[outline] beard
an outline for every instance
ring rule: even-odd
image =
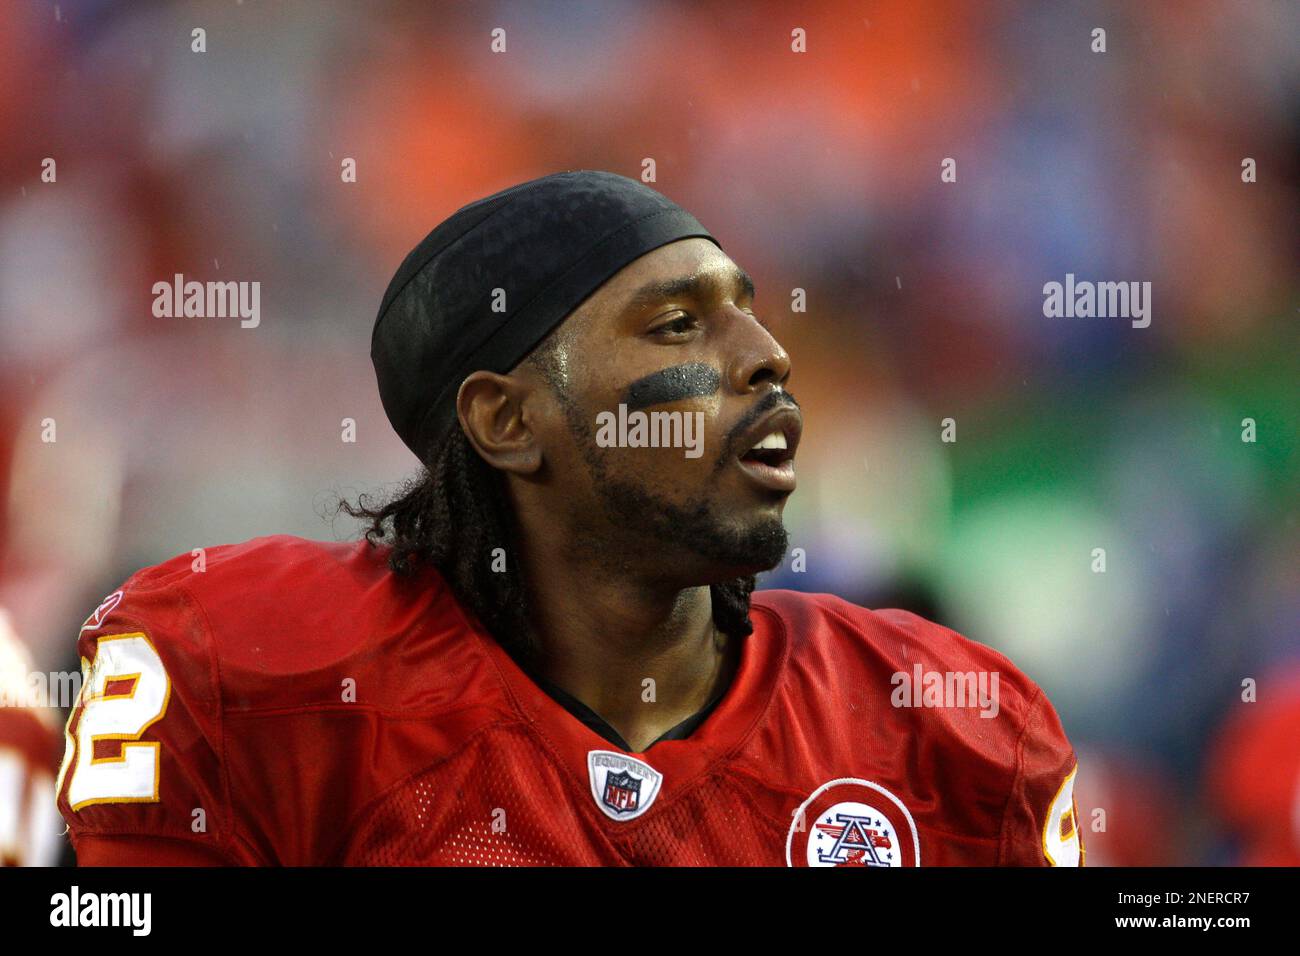
[[[642,544],[658,548],[667,556],[685,549],[695,556],[722,567],[719,579],[771,569],[782,561],[788,546],[788,534],[780,516],[758,518],[745,522],[723,515],[706,493],[680,504],[663,497],[643,484],[612,476],[602,450],[597,446],[587,418],[564,395],[560,400],[570,429],[581,452],[606,519],[623,534],[630,534]],[[732,456],[720,457],[707,482],[712,485]]]
[[[788,544],[788,534],[780,517],[773,516],[744,523],[722,517],[707,498],[694,499],[684,504],[674,503],[652,493],[644,487],[593,473],[592,477],[608,518],[652,545],[659,545],[667,554],[684,547],[694,555],[727,568],[726,576],[771,569],[783,560]]]

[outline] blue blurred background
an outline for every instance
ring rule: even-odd
[[[338,539],[357,530],[328,509],[334,497],[396,484],[417,466],[384,420],[368,359],[369,332],[384,286],[407,251],[456,207],[517,182],[566,168],[602,168],[637,178],[653,158],[656,187],[694,212],[759,283],[757,303],[794,359],[792,385],[808,420],[788,523],[807,570],[778,569],[763,585],[835,592],[866,606],[907,606],[1005,652],[1049,693],[1082,760],[1077,793],[1090,865],[1300,862],[1300,427],[1297,252],[1300,7],[1284,3],[671,3],[3,3],[0,15],[0,602],[40,670],[74,669],[77,626],[133,570],[194,548],[277,532]],[[262,320],[155,318],[151,286],[178,273],[191,280],[260,280]],[[1065,278],[1152,282],[1152,321],[1044,317],[1042,285]],[[342,419],[356,419],[357,442],[339,441]],[[940,182],[940,162],[956,159],[957,182]],[[807,312],[790,311],[792,289],[806,289]],[[1242,702],[1244,679],[1258,681],[1258,703]],[[806,30],[807,53],[791,52],[793,29]],[[57,182],[41,181],[44,158],[56,159]],[[206,53],[191,51],[193,29],[206,30]],[[956,442],[939,441],[942,420],[955,421]],[[1256,160],[1258,181],[1242,182],[1244,158]],[[1106,29],[1106,53],[1091,50],[1096,27]],[[45,419],[57,422],[57,442],[41,441]],[[341,181],[346,158],[356,160],[357,182]],[[490,49],[496,27],[505,30],[506,52]]]

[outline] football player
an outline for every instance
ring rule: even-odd
[[[524,183],[466,206],[436,228],[403,262],[383,298],[370,348],[389,421],[424,467],[394,500],[345,506],[370,524],[365,541],[325,544],[280,535],[188,554],[135,574],[96,611],[80,639],[88,695],[70,720],[59,800],[81,864],[784,865],[800,866],[1079,865],[1083,858],[1073,799],[1076,760],[1048,698],[1002,654],[903,610],[868,611],[831,595],[754,590],[754,575],[781,562],[788,543],[782,517],[804,420],[788,389],[792,362],[755,309],[753,283],[694,216],[645,185],[610,173],[575,170]]]

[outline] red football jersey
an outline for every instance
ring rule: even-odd
[[[462,607],[433,570],[405,580],[386,568],[387,550],[361,542],[325,544],[280,535],[183,556],[136,574],[94,614],[81,636],[86,695],[71,717],[59,801],[81,864],[642,865],[1079,865],[1083,856],[1072,792],[1076,758],[1043,692],[999,653],[904,611],[868,611],[833,596],[756,591],[737,675],[718,704],[688,738],[659,740],[643,753],[624,753],[542,691]],[[947,674],[949,690],[964,678],[985,680],[994,693],[955,705],[938,686]]]

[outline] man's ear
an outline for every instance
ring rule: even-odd
[[[463,381],[458,391],[456,403],[458,420],[462,429],[477,452],[488,464],[500,470],[520,474],[533,474],[541,466],[541,449],[524,408],[530,386],[514,375],[505,375],[484,371],[475,371]]]

